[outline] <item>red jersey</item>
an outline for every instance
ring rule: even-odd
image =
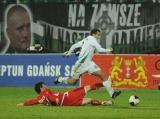
[[[64,93],[60,93],[52,91],[49,89],[47,89],[40,93],[39,96],[36,97],[36,98],[29,100],[24,103],[24,105],[30,105],[39,104],[43,104],[47,106],[77,106],[82,105],[82,102],[85,95],[85,92],[84,87],[80,87]]]

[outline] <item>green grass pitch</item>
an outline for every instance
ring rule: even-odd
[[[114,105],[110,107],[104,106],[93,106],[89,105],[76,107],[65,106],[61,107],[50,107],[37,105],[35,106],[31,106],[19,107],[15,104],[20,103],[28,99],[33,98],[37,95],[34,91],[32,87],[0,87],[0,119],[160,119],[160,90],[135,89],[122,89],[122,94],[118,97],[117,98]],[[89,92],[86,97],[89,97],[103,100],[110,99],[105,89],[100,89],[98,90]],[[128,104],[128,100],[129,96],[134,94],[140,97],[140,103],[136,107],[132,107]],[[69,90],[69,88],[57,88],[49,87],[56,91],[60,91],[61,92]]]

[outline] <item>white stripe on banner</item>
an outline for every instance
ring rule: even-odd
[[[34,27],[31,29],[33,29],[33,33],[37,34],[38,35],[43,37],[44,35],[44,29],[42,25],[38,22],[36,23],[32,22],[32,25],[30,26]]]
[[[70,35],[71,44],[72,43],[73,43],[71,39],[72,39],[72,35],[70,34],[73,34],[75,32],[78,34],[89,34],[90,31],[86,30],[74,30],[63,27],[58,26],[51,24],[48,23],[44,21],[40,20],[38,20],[38,24],[39,22],[40,24],[48,27],[53,28],[53,34],[52,38],[54,39],[58,39],[58,34],[59,30],[63,31],[64,34],[62,35],[64,36],[68,35],[65,33],[69,33]],[[64,38],[63,41],[67,40],[65,38],[67,37],[62,37]]]

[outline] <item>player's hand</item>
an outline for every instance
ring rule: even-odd
[[[112,52],[113,50],[113,48],[109,48],[105,50],[108,52]]]
[[[109,48],[110,50],[111,53],[113,50],[113,48]]]
[[[70,56],[69,52],[67,51],[62,54],[67,57]]]
[[[24,103],[20,103],[18,104],[16,105],[18,106],[24,106]]]

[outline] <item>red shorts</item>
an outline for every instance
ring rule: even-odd
[[[81,88],[77,88],[70,91],[66,92],[64,96],[64,100],[62,105],[67,106],[78,106],[82,105],[82,102],[85,95],[86,95],[84,87],[79,87]]]

